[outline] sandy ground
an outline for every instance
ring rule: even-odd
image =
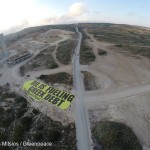
[[[137,136],[139,138],[144,150],[149,150],[150,148],[150,90],[149,86],[150,84],[150,62],[147,58],[141,57],[138,59],[132,57],[126,56],[109,48],[113,45],[109,43],[97,42],[90,33],[89,35],[92,39],[87,42],[93,47],[94,52],[96,56],[96,61],[88,66],[81,66],[81,70],[88,71],[98,78],[98,85],[100,86],[100,90],[95,91],[85,92],[85,101],[90,111],[90,115],[91,125],[95,122],[104,119],[114,120],[124,122],[131,127]],[[51,45],[55,45],[62,41],[66,40],[72,37],[71,33],[58,30],[51,30],[39,35],[39,38],[22,39],[22,40],[15,43],[12,47],[26,48],[30,50],[34,53],[34,58],[44,47]],[[52,70],[34,71],[29,73],[30,77],[28,79],[27,77],[23,78],[19,75],[18,71],[19,67],[25,63],[30,60],[28,60],[10,68],[5,64],[1,63],[0,74],[0,86],[8,82],[15,88],[14,84],[17,83],[22,85],[24,81],[35,78],[43,74],[49,74],[56,73],[61,71],[65,71],[71,73],[71,66],[67,66],[65,67],[60,64],[60,68]],[[57,120],[61,120],[63,122],[67,122],[66,119],[62,120],[66,114],[62,115],[60,111],[56,117],[56,110],[52,108],[52,112],[51,109],[47,104],[42,104],[37,106],[37,103],[33,103],[33,106],[40,108],[42,112],[47,114]],[[97,56],[97,48],[103,49],[109,53],[105,56]],[[120,96],[112,95],[119,91],[123,93],[118,95]],[[140,90],[144,89],[142,93],[137,91]],[[58,32],[61,36],[57,37]],[[43,41],[47,42],[49,40],[48,45]],[[148,87],[144,88],[148,83]],[[103,94],[107,95],[102,97]],[[68,121],[72,120],[71,117]],[[53,55],[55,57],[55,51]],[[139,89],[133,89],[139,87]],[[70,113],[68,111],[67,115]],[[108,98],[108,100],[105,99]]]
[[[138,96],[132,96],[128,98],[121,98],[117,100],[119,101],[114,101],[112,100],[108,102],[102,101],[104,102],[98,103],[101,105],[92,108],[92,109],[89,110],[90,118],[91,125],[95,123],[97,121],[104,120],[108,120],[122,122],[126,124],[131,127],[143,146],[143,150],[149,150],[150,148],[150,109],[149,111],[150,106],[150,102],[149,97],[150,99],[150,93],[149,93]]]
[[[93,42],[88,41],[88,42],[92,47],[93,45],[93,49],[96,56],[96,61],[90,65],[89,64],[88,70],[91,72],[93,72],[93,74],[99,77],[99,83],[101,87],[101,90],[108,90],[112,88],[118,88],[118,89],[126,87],[135,86],[133,85],[141,84],[150,83],[150,60],[144,57],[141,57],[138,59],[131,57],[127,57],[124,55],[115,51],[114,51],[109,48],[113,45],[109,43],[99,42],[94,39],[92,35],[88,34],[91,38]],[[99,48],[105,50],[108,54],[105,56],[98,56],[97,53],[97,49]]]
[[[91,39],[87,41],[89,45],[93,47],[94,52],[96,56],[96,61],[90,64],[85,70],[90,72],[99,79],[98,83],[100,87],[100,90],[93,91],[87,92],[86,90],[86,97],[85,101],[89,109],[89,113],[91,126],[97,121],[104,120],[113,120],[123,122],[130,126],[133,130],[137,136],[139,138],[144,150],[150,150],[150,90],[150,60],[144,57],[134,58],[135,57],[126,56],[111,49],[111,47],[113,44],[96,41],[93,36],[87,33]],[[97,48],[107,51],[107,56],[97,56]]]
[[[59,68],[53,69],[47,69],[39,71],[32,71],[27,73],[24,77],[20,76],[19,71],[20,66],[24,65],[25,64],[32,59],[44,49],[50,46],[56,45],[56,48],[57,48],[58,47],[58,43],[65,41],[69,39],[72,39],[73,35],[73,32],[66,31],[62,30],[51,29],[41,34],[36,37],[25,38],[17,41],[12,45],[8,48],[14,49],[10,51],[11,55],[16,54],[16,52],[20,50],[25,48],[26,49],[33,53],[33,56],[29,59],[22,62],[13,66],[9,66],[4,62],[0,61],[0,85],[3,85],[10,82],[11,90],[19,92],[21,95],[21,89],[25,81],[32,80],[30,79],[35,79],[41,75],[56,74],[54,73],[65,72],[72,74],[72,68],[71,64],[69,65],[63,65],[56,60],[56,56],[55,55],[56,49],[53,53],[53,56],[56,61],[59,65]],[[63,111],[47,102],[43,102],[41,103],[32,101],[31,104],[32,106],[37,108],[43,113],[55,120],[58,121],[63,122],[61,123],[66,124],[74,121],[74,104],[73,102],[71,109],[70,107],[67,111]],[[70,92],[70,91],[67,86],[57,84],[53,87],[58,88]],[[25,76],[27,75],[31,75],[29,77]]]
[[[25,49],[29,50],[36,51],[39,49],[41,49],[47,45],[48,46],[50,44],[54,45],[62,41],[68,40],[69,39],[73,37],[73,32],[62,30],[55,29],[51,29],[43,33],[31,36],[29,34],[29,37],[18,40],[14,43],[9,46],[8,49],[14,49],[18,50]]]

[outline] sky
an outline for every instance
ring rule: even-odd
[[[20,30],[27,27],[51,24],[68,24],[82,22],[100,22],[116,23],[136,25],[150,27],[150,0],[0,0],[0,33],[9,34]]]

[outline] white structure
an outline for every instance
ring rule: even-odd
[[[2,49],[0,53],[0,57],[7,57],[9,55],[5,42],[3,34],[0,34],[0,45],[1,49]]]

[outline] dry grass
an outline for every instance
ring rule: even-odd
[[[34,70],[47,69],[45,68],[49,69],[53,69],[58,67],[58,66],[54,60],[52,54],[53,50],[54,52],[55,46],[53,46],[48,48],[47,48],[39,53],[38,55],[26,64],[23,66],[25,71],[25,72]]]
[[[85,90],[89,91],[94,90],[100,89],[99,88],[99,86],[96,81],[96,77],[91,74],[90,72],[84,71],[82,72],[84,76],[83,82],[84,80],[84,84]]]
[[[63,72],[58,73],[49,75],[42,75],[38,78],[40,79],[47,83],[55,84],[56,83],[63,84],[71,86],[73,86],[73,78],[70,74]]]
[[[104,23],[93,23],[89,24],[80,24],[80,27],[83,28],[87,28],[89,33],[93,34],[96,39],[101,41],[106,42],[119,44],[123,44],[134,45],[132,44],[141,45],[146,45],[150,46],[150,31],[145,29],[140,28],[135,26],[125,25],[120,25]]]
[[[74,50],[76,45],[76,41],[75,40],[71,40],[66,42],[61,43],[56,51],[56,57],[59,62],[65,65],[66,65],[70,64],[72,57],[73,53],[73,49]]]

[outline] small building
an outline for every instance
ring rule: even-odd
[[[32,55],[29,51],[25,50],[23,51],[22,51],[15,55],[8,58],[7,60],[7,64],[9,64],[13,65],[21,62],[31,57]]]

